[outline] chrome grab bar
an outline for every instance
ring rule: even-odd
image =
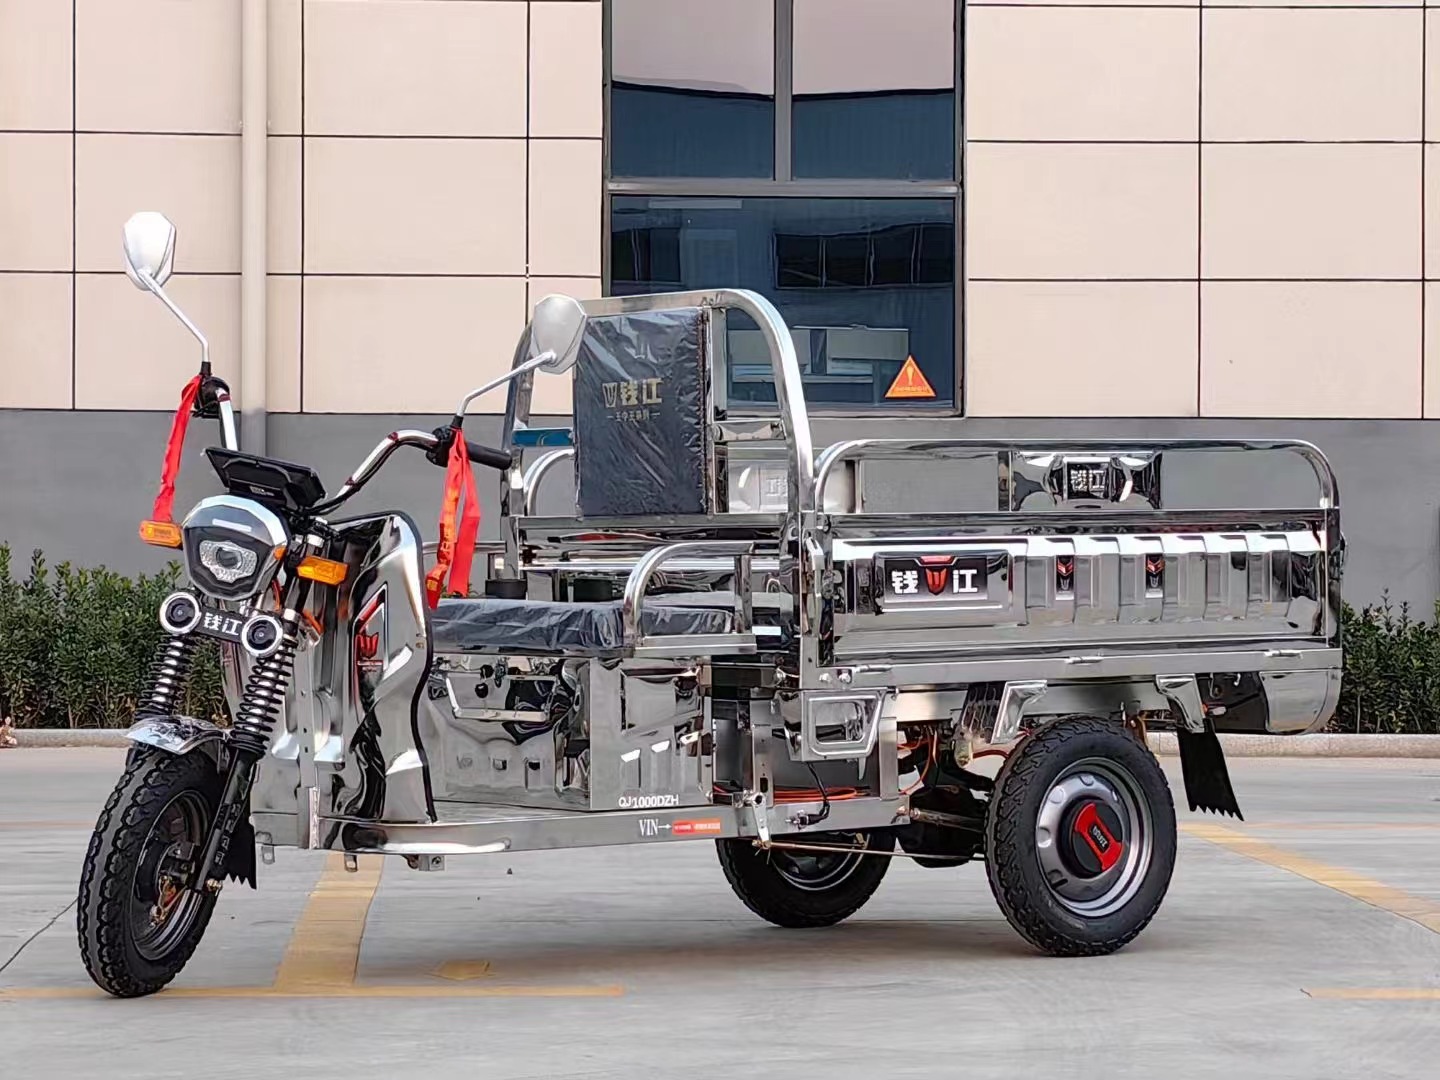
[[[553,466],[565,459],[573,459],[575,455],[575,447],[568,447],[550,451],[540,456],[524,471],[521,487],[521,513],[528,517],[535,513],[535,504],[540,483]]]
[[[640,559],[627,578],[622,603],[622,630],[624,647],[633,649],[645,646],[641,622],[646,591],[653,576],[663,564],[680,557],[710,557],[733,556],[734,562],[735,623],[731,637],[737,639],[751,634],[753,619],[751,588],[752,557],[755,545],[749,541],[687,541],[668,545],[652,550]]]
[[[1314,472],[1320,491],[1318,509],[1339,509],[1338,482],[1326,456],[1313,444],[1303,440],[1128,440],[1120,441],[1085,439],[991,441],[964,438],[890,439],[869,438],[843,441],[827,447],[817,458],[814,494],[816,506],[823,506],[826,489],[835,470],[844,461],[862,458],[890,458],[923,455],[958,458],[1048,453],[1056,454],[1101,452],[1113,456],[1173,451],[1241,452],[1255,450],[1287,451],[1301,456]]]

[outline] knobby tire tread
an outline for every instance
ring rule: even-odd
[[[76,906],[78,942],[87,972],[99,987],[116,997],[135,997],[154,993],[168,984],[189,960],[204,933],[215,905],[215,897],[206,898],[185,937],[160,965],[135,955],[133,959],[153,970],[147,974],[136,971],[128,947],[126,918],[127,896],[142,846],[155,816],[176,792],[192,785],[213,792],[213,768],[203,755],[175,756],[157,753],[132,756],[100,813],[84,859]]]
[[[835,925],[853,915],[874,895],[888,870],[891,858],[884,854],[863,857],[854,872],[835,887],[821,892],[808,892],[791,886],[771,866],[765,852],[755,848],[749,839],[716,841],[717,853],[725,876],[735,894],[752,913],[776,925],[790,929],[811,929]],[[894,849],[893,835],[887,844],[879,832],[871,832],[867,839],[867,850],[887,852]]]
[[[1085,940],[1059,932],[1043,915],[1044,907],[1033,894],[1021,871],[1021,860],[1032,857],[1027,841],[1035,825],[1025,813],[1023,794],[1036,782],[1036,774],[1048,764],[1050,755],[1062,744],[1084,734],[1119,735],[1129,738],[1153,760],[1150,749],[1122,725],[1095,717],[1079,715],[1059,718],[1028,737],[1007,759],[998,777],[987,824],[986,869],[992,891],[1009,923],[1029,944],[1054,957],[1089,957],[1107,955],[1127,945],[1149,924],[1164,898],[1164,888],[1126,931],[1096,940]],[[1167,782],[1163,787],[1171,821],[1174,817],[1173,800]]]

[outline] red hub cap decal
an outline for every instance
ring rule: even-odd
[[[1098,860],[1102,873],[1113,867],[1123,854],[1124,844],[1113,834],[1100,817],[1095,803],[1089,803],[1082,808],[1075,820],[1074,828]]]

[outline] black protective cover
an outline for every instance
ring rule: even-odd
[[[707,426],[705,412],[706,363],[704,313],[696,308],[590,318],[579,352],[574,383],[578,502],[582,517],[605,517],[650,514],[701,514],[707,512],[705,469]]]
[[[623,627],[620,602],[582,603],[486,598],[441,600],[431,619],[436,652],[560,653],[605,655],[623,648]],[[733,624],[731,611],[718,607],[693,607],[657,602],[641,608],[642,632],[647,635],[711,634],[728,632]]]

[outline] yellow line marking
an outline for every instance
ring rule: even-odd
[[[1373,906],[1393,913],[1440,934],[1440,903],[1410,894],[1344,869],[1329,866],[1301,855],[1278,848],[1235,830],[1207,823],[1187,823],[1182,826],[1184,832],[1218,845],[1255,860],[1290,872]]]
[[[1320,999],[1387,1001],[1440,1001],[1440,988],[1315,988],[1302,991],[1310,998]]]
[[[352,985],[287,989],[276,987],[196,987],[167,989],[160,992],[159,998],[261,999],[428,998],[610,998],[624,996],[624,988],[618,985],[570,986],[493,986]],[[0,1000],[105,999],[108,995],[96,988],[64,987],[0,989]]]
[[[273,989],[278,992],[319,993],[323,997],[354,983],[367,915],[381,877],[383,858],[379,856],[359,857],[357,873],[345,872],[343,854],[332,853],[294,929],[278,970]]]

